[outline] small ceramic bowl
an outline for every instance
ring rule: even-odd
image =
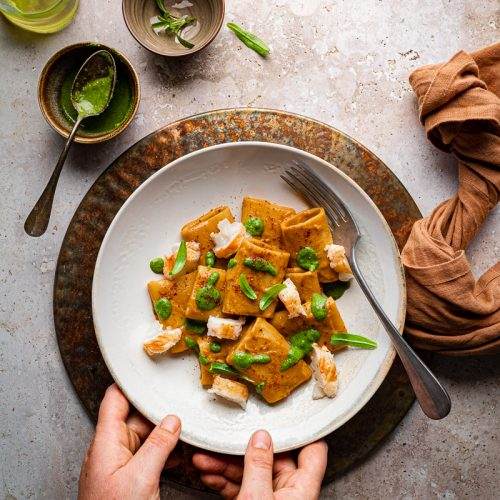
[[[225,5],[224,0],[165,0],[165,8],[174,15],[180,17],[185,15],[194,17],[196,22],[182,30],[182,37],[193,44],[193,48],[188,48],[180,44],[175,36],[164,34],[156,34],[151,25],[160,13],[155,0],[122,0],[122,6],[123,14],[127,27],[136,40],[147,49],[157,54],[169,57],[178,57],[193,54],[210,44],[220,30],[224,19]]]
[[[89,144],[103,142],[115,137],[128,127],[137,111],[140,98],[140,85],[138,76],[127,58],[116,50],[99,43],[81,42],[64,48],[52,56],[46,64],[41,73],[38,86],[38,99],[42,113],[47,121],[58,133],[67,138],[73,126],[76,113],[69,100],[64,98],[68,93],[72,80],[83,63],[91,54],[98,50],[107,50],[114,55],[117,69],[117,81],[113,97],[106,110],[101,117],[92,117],[84,120],[75,137],[75,142]],[[100,129],[98,118],[105,118],[107,126],[105,130]]]

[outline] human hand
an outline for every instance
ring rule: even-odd
[[[179,439],[181,424],[177,416],[170,415],[165,417],[159,425],[153,428],[152,424],[139,414],[129,415],[130,409],[129,402],[117,386],[114,384],[107,389],[100,407],[95,436],[86,454],[82,467],[79,483],[78,500],[121,499],[159,499],[159,487],[160,475],[168,458]]]
[[[231,499],[237,497],[241,499],[255,498],[261,500],[295,499],[300,500],[318,498],[327,462],[327,444],[323,441],[315,442],[303,448],[299,453],[296,462],[290,453],[279,454],[273,457],[273,446],[271,436],[265,431],[257,431],[250,439],[243,462],[240,457],[232,457],[202,453],[196,453],[193,457],[193,463],[201,472],[201,478],[204,484],[220,493],[224,498]]]

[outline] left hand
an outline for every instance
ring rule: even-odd
[[[78,500],[114,499],[133,500],[159,499],[159,491],[160,475],[179,438],[181,427],[180,421],[176,416],[170,415],[164,418],[156,428],[139,414],[129,415],[130,409],[129,402],[114,383],[107,390],[100,407],[95,436],[85,457],[80,476]]]

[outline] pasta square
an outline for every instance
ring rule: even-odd
[[[270,362],[265,364],[252,364],[242,372],[258,384],[263,383],[261,395],[268,403],[274,403],[285,398],[297,387],[311,378],[312,372],[308,365],[302,360],[287,370],[281,371],[281,364],[287,356],[290,348],[289,344],[276,328],[262,318],[257,318],[254,322],[244,333],[240,339],[232,348],[227,358],[227,364],[234,365],[234,353],[239,352],[245,352],[251,354],[270,354]]]
[[[208,321],[209,316],[221,316],[222,310],[222,301],[224,296],[224,292],[226,277],[226,271],[204,266],[199,266],[196,275],[193,286],[186,308],[185,314],[187,318],[197,320]],[[197,295],[200,290],[206,286],[209,279],[214,273],[218,273],[219,277],[213,288],[218,292],[219,299],[214,301],[214,307],[207,309],[200,309],[197,304]]]
[[[242,204],[242,220],[244,224],[249,218],[256,217],[262,219],[264,225],[264,229],[260,239],[266,243],[274,246],[281,247],[282,243],[281,221],[295,213],[295,209],[288,207],[279,205],[266,200],[249,197],[244,197]]]
[[[302,303],[310,301],[314,293],[321,293],[321,287],[318,279],[318,275],[316,271],[305,271],[300,268],[288,268],[285,277],[291,279],[298,291]]]
[[[275,300],[262,312],[259,307],[259,301],[266,289],[283,281],[289,258],[288,253],[254,238],[247,238],[241,245],[235,257],[236,265],[227,271],[227,282],[223,305],[224,314],[261,316],[267,318],[273,316],[277,301]],[[268,272],[258,271],[245,265],[245,259],[263,259],[273,266],[276,275],[269,274]],[[258,297],[254,300],[249,299],[242,290],[240,284],[240,277],[243,273],[249,284]]]

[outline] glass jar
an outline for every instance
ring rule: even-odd
[[[22,28],[31,31],[41,33],[51,33],[59,31],[66,27],[73,20],[78,8],[79,0],[0,0],[0,10],[10,22]]]

